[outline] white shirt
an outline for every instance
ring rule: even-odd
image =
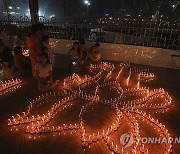
[[[41,63],[37,63],[39,64],[36,64],[36,70],[39,72],[39,76],[42,77],[48,77],[49,75],[49,71],[52,71],[52,65],[51,64],[47,64],[44,68]]]

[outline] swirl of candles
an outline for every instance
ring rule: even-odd
[[[130,68],[127,64],[121,63],[117,75],[115,76],[115,80],[112,80],[115,67],[113,64],[105,62],[100,62],[98,65],[91,64],[89,68],[91,72],[96,72],[91,76],[86,75],[83,77],[77,74],[74,74],[64,79],[62,86],[64,91],[56,92],[50,92],[37,97],[30,102],[26,110],[21,113],[11,116],[8,120],[8,126],[19,126],[27,124],[25,132],[28,134],[38,134],[54,132],[61,132],[69,130],[79,130],[81,138],[81,143],[82,147],[87,147],[93,143],[97,142],[99,140],[103,140],[109,149],[115,153],[127,153],[126,149],[113,141],[111,135],[116,132],[121,128],[122,121],[120,120],[123,118],[127,120],[131,126],[131,131],[134,137],[134,142],[131,151],[135,153],[141,152],[144,153],[149,153],[149,149],[147,149],[146,145],[139,143],[141,131],[138,120],[142,121],[154,128],[160,135],[170,139],[170,134],[164,125],[157,120],[153,118],[146,112],[153,113],[163,113],[169,109],[173,104],[171,96],[162,88],[152,90],[148,87],[143,87],[141,82],[147,82],[155,79],[155,75],[147,70],[147,71],[135,68]],[[85,126],[84,115],[85,117],[87,109],[94,109],[92,108],[98,104],[106,105],[115,112],[115,116],[114,121],[108,127],[96,132],[88,132]],[[59,126],[52,125],[48,125],[56,115],[74,104],[79,98],[83,102],[78,117],[78,123],[73,123],[63,124]],[[44,100],[53,100],[54,98],[58,98],[56,102],[52,104],[48,111],[41,114],[33,114],[33,112],[37,106],[44,104]],[[102,98],[99,93],[106,87],[117,92],[117,96],[109,99]],[[1,82],[0,89],[2,91],[8,88],[21,83],[22,80],[16,79],[11,81]],[[125,80],[125,87],[118,82],[124,70],[128,70],[128,76]],[[131,88],[130,83],[133,73],[137,73],[138,78],[135,87]],[[166,143],[164,152],[169,154],[172,150],[172,143]],[[84,87],[93,84],[94,90],[92,93],[84,92]],[[162,98],[163,103],[155,104],[151,101],[158,98]],[[102,83],[99,82],[103,72],[107,72]],[[130,100],[125,99],[133,97],[135,96],[139,98]],[[74,88],[74,83],[77,88]]]

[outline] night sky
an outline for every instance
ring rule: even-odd
[[[88,8],[88,17],[90,18],[94,18],[105,17],[105,14],[109,14],[108,15],[116,18],[121,17],[119,18],[124,17],[128,14],[129,15],[133,18],[151,18],[153,14],[157,14],[163,18],[174,18],[179,19],[180,13],[180,2],[177,0],[89,0],[90,4]],[[61,19],[65,17],[68,18],[75,18],[79,17],[83,18],[87,17],[87,7],[83,0],[39,0],[39,4],[40,8],[39,15],[48,18],[53,15],[54,15],[56,19]],[[28,0],[5,0],[1,0],[0,3],[1,16],[5,15],[7,11],[5,5],[5,1],[6,1],[8,10],[12,15],[16,16],[25,15],[29,15],[28,12]],[[12,6],[11,10],[8,6]],[[21,7],[18,10],[17,7]]]

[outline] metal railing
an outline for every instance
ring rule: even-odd
[[[101,20],[94,19],[84,22],[86,20],[80,19],[82,18],[76,19],[71,20],[73,21],[68,21],[58,22],[53,19],[49,20],[43,17],[39,17],[39,22],[43,23],[46,27],[46,29],[50,37],[60,39],[69,39],[78,40],[79,38],[83,38],[87,41],[92,41],[110,43],[116,43],[129,45],[144,46],[161,48],[179,50],[180,48],[180,23],[171,23],[163,21],[161,22],[156,22],[140,20],[139,21],[135,20],[122,20],[118,19],[114,20],[110,20],[100,19]],[[30,32],[31,22],[29,18],[27,17],[14,18],[14,17],[6,17],[1,19],[0,30],[5,29],[9,34],[18,35],[28,36]]]

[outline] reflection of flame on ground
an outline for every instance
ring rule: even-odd
[[[62,132],[70,130],[76,130],[76,132],[81,138],[82,149],[93,143],[97,143],[99,140],[105,142],[109,150],[110,150],[116,153],[149,153],[154,150],[154,146],[143,144],[139,142],[141,136],[155,135],[158,137],[170,138],[170,135],[168,131],[162,123],[152,117],[151,113],[165,113],[172,105],[172,99],[164,89],[153,89],[144,86],[145,83],[154,79],[155,79],[155,75],[147,70],[142,70],[130,67],[130,65],[122,64],[119,67],[109,63],[102,63],[94,65],[90,65],[89,70],[90,68],[92,76],[82,76],[75,74],[65,79],[62,86],[64,91],[60,93],[54,93],[44,94],[33,100],[23,114],[18,114],[8,119],[8,125],[19,127],[26,125],[26,129],[25,132],[32,135],[57,132]],[[130,131],[133,135],[134,141],[132,146],[125,148],[120,144],[119,140],[122,134],[126,133]],[[169,153],[172,151],[172,147],[171,143],[158,144],[160,151],[165,153]]]

